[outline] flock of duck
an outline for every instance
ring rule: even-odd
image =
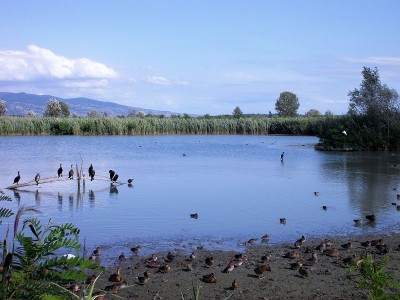
[[[107,292],[115,294],[122,288],[138,285],[150,284],[154,278],[154,282],[160,280],[166,282],[166,274],[176,271],[193,272],[203,283],[216,284],[224,274],[238,274],[240,268],[245,272],[252,271],[245,277],[252,277],[258,279],[264,279],[266,274],[273,272],[275,268],[283,267],[291,272],[297,271],[291,275],[304,279],[310,276],[310,272],[318,263],[320,257],[325,256],[328,260],[334,258],[329,262],[343,266],[359,265],[368,254],[379,255],[388,254],[391,250],[400,252],[400,243],[394,247],[389,247],[382,238],[374,240],[356,241],[349,241],[336,245],[331,239],[323,239],[320,243],[307,246],[307,238],[303,235],[291,245],[286,245],[287,251],[281,249],[277,251],[267,246],[264,253],[258,257],[260,251],[247,251],[247,253],[236,253],[229,257],[217,258],[209,251],[200,246],[190,254],[169,252],[158,259],[156,253],[147,258],[139,257],[142,249],[140,245],[130,248],[132,256],[129,261],[123,252],[118,257],[116,272],[108,276],[108,283],[98,294],[101,300]],[[224,289],[236,290],[241,286],[240,279],[230,276],[231,284]],[[248,250],[257,245],[259,239],[253,238],[244,243]],[[97,247],[90,257],[92,261],[100,258],[101,247]],[[261,251],[264,251],[264,245],[270,241],[267,233],[261,239]],[[87,277],[86,284],[92,284],[96,278],[96,274]],[[80,291],[81,287],[75,284],[70,287],[76,292]],[[137,258],[139,261],[131,267]],[[224,277],[222,281],[226,282],[228,278]],[[128,286],[127,279],[132,281]],[[132,274],[133,269],[138,275]],[[157,279],[153,277],[157,273]],[[283,260],[278,264],[279,259]],[[125,271],[122,266],[126,266]],[[127,275],[125,279],[124,272]]]

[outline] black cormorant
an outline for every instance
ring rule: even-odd
[[[128,184],[131,184],[133,181],[133,179],[128,179]]]
[[[61,164],[60,163],[60,167],[59,167],[57,172],[58,176],[58,177],[62,177],[62,175],[63,169]]]
[[[16,176],[14,180],[14,184],[17,184],[17,186],[21,177],[20,178],[20,173],[18,170],[18,175]]]
[[[69,171],[68,176],[69,174],[68,178],[72,180],[73,178],[74,173],[73,169],[73,165],[71,163],[71,169]]]
[[[90,172],[89,170],[89,175],[91,179],[92,182],[94,180],[95,172],[94,168],[91,166],[91,170],[89,167]]]
[[[112,179],[113,182],[116,182],[118,178],[118,174],[115,174]]]
[[[38,186],[40,178],[40,173],[37,173],[35,177],[35,181]]]
[[[115,174],[115,171],[111,170],[109,170],[110,180],[113,181],[113,178]]]

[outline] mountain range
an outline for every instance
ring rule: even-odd
[[[29,111],[33,111],[36,115],[40,116],[44,113],[48,100],[53,99],[66,103],[70,109],[71,115],[75,114],[79,116],[85,116],[89,113],[95,111],[101,115],[105,114],[109,116],[125,116],[129,113],[143,112],[147,115],[163,115],[167,117],[174,115],[179,115],[181,114],[168,111],[160,111],[117,104],[117,103],[101,101],[82,97],[76,98],[69,98],[65,99],[60,97],[49,95],[39,95],[23,93],[18,93],[0,92],[0,100],[6,101],[7,115],[14,115],[25,116]]]

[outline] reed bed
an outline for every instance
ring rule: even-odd
[[[50,118],[42,117],[38,118],[4,116],[0,118],[0,135],[148,135],[171,134],[231,134],[254,135],[279,134],[310,135],[317,135],[323,126],[326,118],[322,117],[304,117],[282,118],[275,117],[271,118],[267,117],[245,117],[237,119],[232,117],[190,118],[164,118],[151,116],[143,118],[124,118],[108,117],[90,118],[86,117],[78,118]]]

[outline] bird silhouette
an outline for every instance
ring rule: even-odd
[[[39,184],[40,177],[40,173],[37,173],[35,177],[36,186],[37,185]]]
[[[62,176],[63,171],[62,164],[60,164],[60,166],[57,171],[58,177],[62,177],[63,175]]]
[[[68,179],[71,179],[72,181],[74,173],[73,169],[73,165],[71,163],[71,169],[69,171],[68,175]]]
[[[18,185],[21,178],[20,173],[20,171],[18,171],[18,175],[14,178],[14,184],[17,184]]]

